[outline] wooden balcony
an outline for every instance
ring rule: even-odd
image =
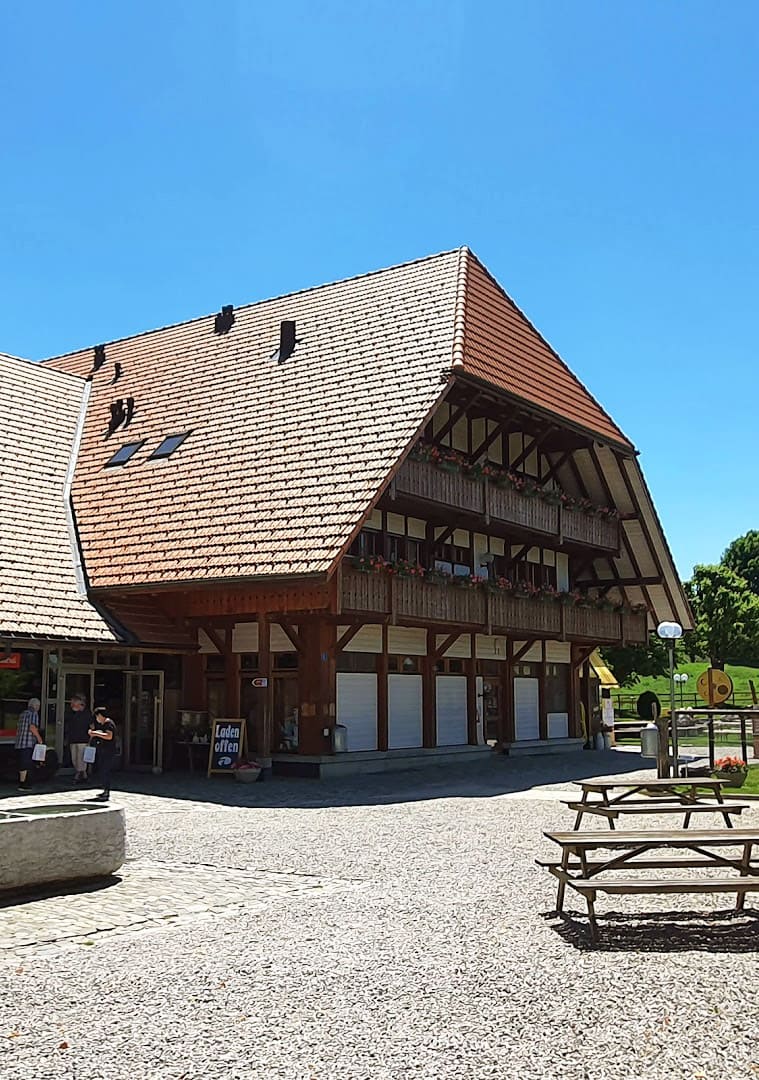
[[[406,461],[395,478],[393,492],[396,498],[404,496],[431,504],[453,508],[483,521],[471,523],[482,528],[489,522],[512,526],[523,532],[554,540],[558,545],[567,542],[616,552],[619,547],[619,524],[616,520],[596,517],[548,503],[542,498],[522,494],[511,488],[496,486],[486,480],[473,479],[458,472],[450,472],[426,462]]]
[[[394,577],[383,573],[362,573],[345,566],[342,575],[342,613],[375,615],[404,623],[441,623],[483,633],[491,633],[523,638],[532,636],[568,640],[584,640],[598,643],[627,641],[633,643],[646,642],[646,615],[623,614],[592,608],[567,606],[549,598],[526,599],[504,592],[490,592],[476,588],[431,584],[415,578]]]

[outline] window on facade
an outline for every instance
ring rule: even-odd
[[[356,537],[350,547],[348,555],[355,556],[383,555],[383,540],[383,534],[376,530],[366,529],[362,529]]]
[[[554,712],[565,713],[569,711],[569,664],[552,664],[548,663],[546,667],[545,692],[545,700],[546,712],[550,713]]]
[[[240,655],[240,669],[244,672],[254,672],[258,671],[259,663],[258,653],[244,653]]]
[[[106,463],[106,467],[112,467],[126,464],[137,452],[144,444],[144,440],[137,442],[126,444],[119,449]]]
[[[389,535],[388,540],[388,558],[392,561],[406,560],[415,564],[420,561],[421,550],[421,546],[419,541],[409,537]]]
[[[190,433],[189,431],[184,433],[172,435],[165,438],[151,455],[148,460],[153,460],[167,458],[183,443]]]
[[[298,666],[298,656],[297,652],[285,652],[283,653],[275,653],[273,656],[273,666],[275,670],[297,670]]]
[[[437,561],[451,564],[452,567],[459,566],[464,566],[470,569],[470,573],[473,565],[472,552],[471,547],[464,547],[449,543],[438,543],[434,545],[434,558],[437,563]]]
[[[205,671],[212,673],[223,673],[225,669],[225,659],[223,655],[217,654],[207,654],[205,657]]]
[[[460,674],[464,673],[464,660],[461,658],[443,658],[435,663],[434,668],[435,672],[439,674]]]
[[[420,658],[416,656],[399,656],[396,655],[388,657],[388,671],[392,673],[400,673],[409,674],[418,673],[420,668]]]
[[[534,663],[523,662],[515,665],[514,670],[515,676],[524,677],[538,678],[540,673],[540,664]]]
[[[354,652],[342,652],[338,655],[336,668],[338,672],[349,673],[374,673],[377,669],[377,654]]]

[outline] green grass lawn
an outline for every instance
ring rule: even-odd
[[[644,691],[653,691],[661,700],[663,707],[668,707],[670,690],[669,676],[641,678],[634,686],[611,692],[615,702],[621,697],[626,704],[631,704],[634,710],[635,699]],[[759,668],[730,665],[726,665],[725,670],[733,681],[737,704],[751,704],[749,680],[753,681],[759,695]],[[706,707],[699,697],[693,700],[697,693],[696,684],[699,675],[708,668],[708,663],[704,661],[696,663],[680,663],[676,661],[675,670],[680,673],[687,673],[689,677],[683,688],[683,705]],[[676,704],[680,706],[680,687],[676,685]]]
[[[746,781],[742,787],[734,790],[744,794],[755,794],[759,795],[759,764],[749,765],[748,775]]]

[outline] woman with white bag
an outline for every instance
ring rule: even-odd
[[[20,714],[17,725],[15,743],[19,774],[19,785],[18,790],[24,792],[30,790],[31,786],[27,779],[28,773],[32,767],[33,761],[45,761],[45,748],[40,728],[39,712],[40,708],[40,700],[36,698],[30,698],[26,709]]]
[[[95,797],[97,801],[108,802],[110,794],[110,776],[116,749],[116,730],[114,721],[108,717],[106,708],[101,706],[93,709],[93,722],[89,730],[90,742],[84,753],[84,762],[94,764],[93,775],[103,787],[101,794]]]

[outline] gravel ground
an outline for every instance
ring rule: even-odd
[[[540,831],[568,827],[572,817],[559,800],[571,778],[641,767],[637,755],[611,753],[519,761],[496,759],[483,765],[326,784],[302,781],[240,787],[220,781],[160,782],[165,798],[149,797],[152,780],[119,798],[128,808],[130,858],[311,874],[345,883],[345,888],[319,895],[277,897],[265,909],[219,910],[218,918],[95,937],[90,947],[34,950],[22,960],[0,963],[0,1076],[5,1080],[143,1080],[218,1080],[258,1078],[290,1080],[478,1080],[488,1078],[599,1080],[759,1077],[758,922],[713,916],[730,898],[600,898],[600,913],[617,912],[599,949],[589,949],[577,896],[567,899],[579,918],[562,924],[552,916],[554,880],[534,865],[535,856],[549,852]],[[739,823],[759,826],[759,803]],[[673,908],[686,915],[676,922],[664,915]]]

